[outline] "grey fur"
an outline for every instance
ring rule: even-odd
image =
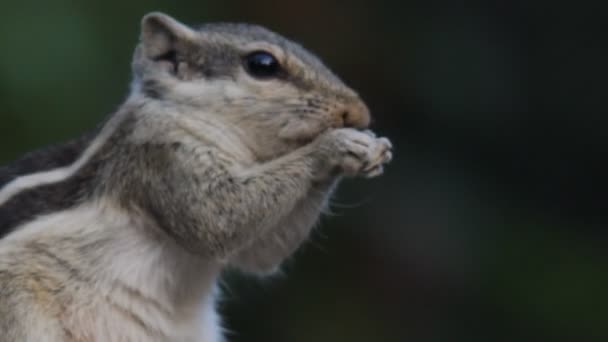
[[[212,309],[214,282],[223,266],[232,266],[260,274],[272,273],[305,240],[342,176],[376,177],[391,158],[391,142],[361,129],[369,125],[369,112],[358,96],[311,54],[298,45],[259,26],[239,24],[208,24],[194,30],[163,14],[153,13],[143,18],[141,43],[137,46],[133,62],[134,79],[131,96],[95,135],[28,157],[0,171],[0,235],[7,234],[0,242],[0,341],[46,340],[133,340],[220,341],[220,337]],[[244,71],[241,58],[250,51],[264,49],[278,55],[286,75],[274,80],[255,80]],[[195,322],[200,306],[205,306],[201,331],[183,322]]]
[[[89,181],[86,174],[82,173],[79,177],[74,177],[59,183],[38,187],[24,191],[13,197],[5,204],[0,206],[0,238],[6,235],[19,225],[43,214],[68,208],[77,204],[80,199],[86,196],[85,189],[88,184],[82,184]],[[74,162],[83,151],[94,134],[88,134],[64,144],[52,146],[28,154],[13,163],[0,168],[0,189],[6,184],[20,176],[36,172],[44,171],[68,165]]]

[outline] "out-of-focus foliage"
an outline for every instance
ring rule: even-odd
[[[603,162],[608,152],[606,5],[579,2],[529,1],[456,2],[447,0],[363,1],[115,1],[56,1],[4,1],[0,14],[0,162],[8,162],[29,149],[71,138],[93,127],[120,104],[128,90],[130,56],[138,35],[139,20],[146,11],[163,10],[188,23],[211,21],[246,21],[262,24],[297,40],[317,53],[366,99],[375,116],[374,129],[394,140],[396,158],[383,177],[370,181],[346,181],[335,201],[335,216],[326,218],[311,242],[285,268],[284,275],[265,281],[231,274],[226,277],[222,307],[231,341],[411,341],[505,341],[608,340],[608,274],[606,170]]]

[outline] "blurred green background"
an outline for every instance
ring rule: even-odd
[[[316,53],[366,100],[375,115],[374,130],[394,140],[396,158],[383,177],[372,181],[354,180],[345,182],[336,197],[332,217],[325,217],[313,238],[285,267],[283,274],[265,280],[233,274],[226,275],[221,306],[230,341],[367,341],[608,341],[608,269],[606,188],[608,137],[606,7],[601,2],[404,0],[400,1],[134,1],[3,1],[0,9],[0,163],[5,163],[34,148],[74,137],[93,127],[120,104],[128,91],[131,52],[137,39],[140,16],[151,10],[162,10],[190,24],[214,21],[243,21],[261,24],[296,40]]]

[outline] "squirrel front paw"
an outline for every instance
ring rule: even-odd
[[[368,178],[376,177],[383,173],[383,165],[391,161],[392,157],[392,145],[388,139],[384,137],[379,138],[371,131],[360,131],[350,128],[340,128],[328,132],[321,137],[320,148],[333,170],[337,168],[340,173],[347,176],[362,176]]]

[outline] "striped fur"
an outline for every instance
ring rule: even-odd
[[[136,49],[133,63],[134,79],[131,93],[123,105],[99,129],[76,140],[35,152],[0,170],[0,341],[151,341],[222,342],[220,323],[215,310],[216,282],[223,267],[230,266],[258,274],[271,273],[305,241],[341,176],[377,177],[391,157],[389,140],[356,129],[368,126],[370,118],[366,105],[315,57],[301,47],[265,29],[251,25],[215,24],[195,30],[159,13],[147,15],[142,22],[142,40]],[[272,80],[256,80],[242,67],[242,55],[262,49],[271,51],[280,57],[285,77]]]
[[[13,163],[6,166],[0,167],[0,197],[5,199],[0,205],[0,238],[8,234],[20,224],[31,220],[40,215],[67,208],[76,204],[78,190],[77,182],[67,177],[62,180],[43,186],[35,184],[31,187],[9,195],[10,185],[20,177],[61,169],[69,168],[80,156],[94,135],[88,134],[80,138],[63,144],[52,146],[30,153]]]
[[[4,294],[15,300],[14,293],[26,290],[25,295],[15,297],[25,303],[43,298],[43,306],[60,319],[47,322],[45,341],[87,341],[91,339],[107,341],[220,341],[220,332],[214,308],[215,281],[219,270],[217,263],[206,261],[185,251],[169,238],[146,214],[119,206],[104,189],[103,174],[112,163],[107,160],[118,146],[130,145],[129,138],[135,120],[132,106],[127,104],[94,135],[89,135],[75,141],[30,154],[13,164],[2,169],[3,184],[0,190],[0,216],[1,230],[5,236],[0,242],[0,303]],[[45,312],[37,313],[3,312],[14,305],[0,305],[0,316],[11,317],[16,320],[45,320]],[[15,333],[1,336],[0,341],[41,340],[37,337]],[[21,283],[36,273],[33,288]],[[79,308],[63,303],[65,295],[71,298],[66,302],[81,301]],[[86,286],[101,292],[93,296]],[[11,329],[3,326],[0,318],[0,332]],[[45,274],[35,269],[48,269]]]

